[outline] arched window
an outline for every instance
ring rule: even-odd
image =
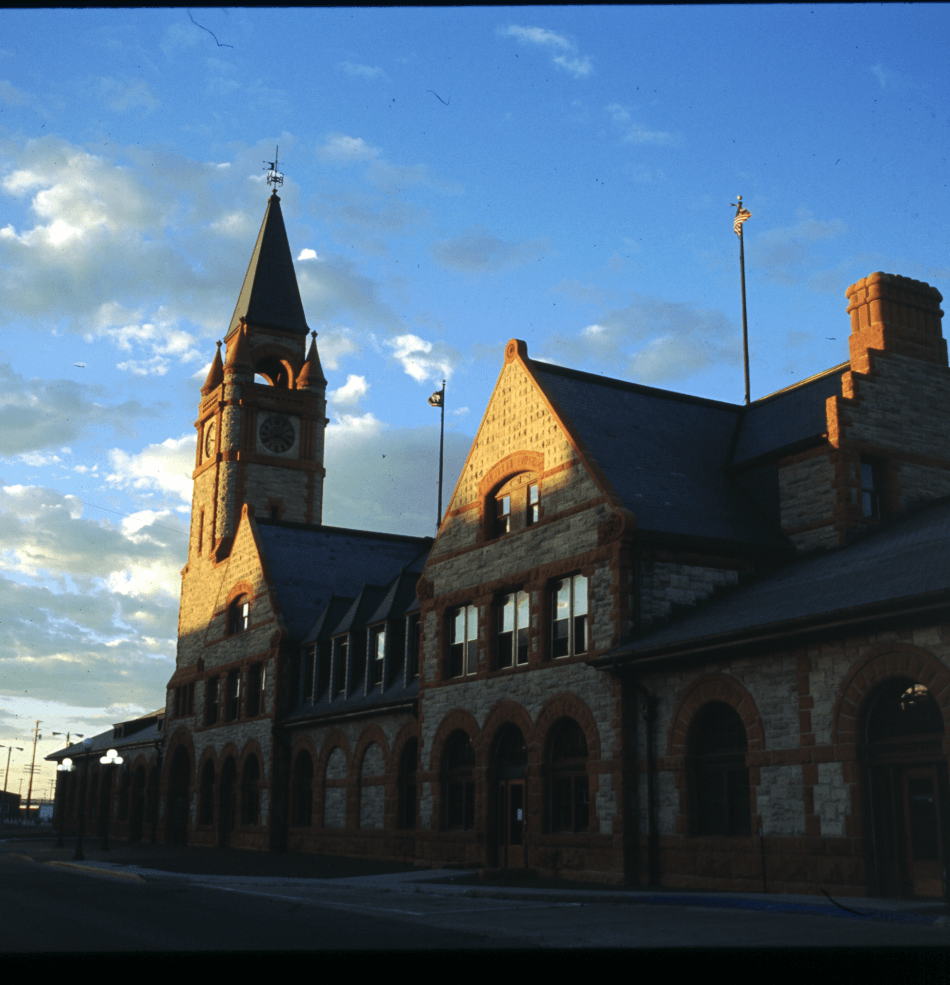
[[[711,702],[699,710],[691,724],[689,742],[693,792],[693,826],[695,835],[734,836],[749,835],[751,831],[749,773],[746,763],[747,739],[745,727],[737,712],[724,702]]]
[[[579,832],[589,830],[589,783],[587,773],[588,749],[585,735],[578,723],[571,719],[564,719],[555,726],[550,747],[550,831]]]
[[[248,596],[242,594],[231,602],[228,608],[227,623],[227,632],[229,636],[245,632],[249,627],[249,616],[250,600]]]
[[[250,755],[245,763],[242,781],[242,822],[246,825],[254,825],[258,823],[259,809],[259,787],[260,769],[256,756]]]
[[[213,763],[208,759],[202,770],[199,798],[199,823],[205,825],[213,825],[214,817],[214,799],[215,769]]]
[[[291,795],[292,799],[292,825],[308,828],[312,822],[313,776],[314,769],[312,759],[306,751],[299,751],[294,764]]]
[[[489,522],[487,536],[493,538],[524,529],[538,522],[540,515],[539,482],[536,474],[532,472],[523,472],[509,479],[490,496],[486,505]]]
[[[450,830],[470,830],[474,828],[474,748],[470,738],[464,731],[459,730],[452,735],[447,744],[444,756],[444,776],[445,820],[446,828]]]

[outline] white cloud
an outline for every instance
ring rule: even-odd
[[[453,369],[461,357],[457,350],[443,343],[436,345],[413,334],[404,334],[385,342],[386,346],[393,349],[394,358],[401,364],[405,373],[420,383],[430,380],[437,382],[450,377]]]
[[[319,258],[314,250],[307,248],[301,250],[297,258],[297,262],[312,259],[320,260]]]
[[[676,145],[682,142],[680,135],[667,131],[652,129],[632,119],[630,112],[627,108],[617,103],[613,103],[604,108],[621,134],[621,140],[625,143],[663,145]]]
[[[369,387],[364,376],[349,374],[345,384],[329,393],[329,399],[334,405],[356,406],[362,397],[368,392]]]
[[[356,77],[360,77],[370,79],[380,78],[388,81],[388,77],[383,69],[377,67],[364,65],[359,63],[343,62],[340,66],[346,74]]]
[[[380,155],[380,150],[367,144],[362,138],[350,136],[338,133],[327,134],[324,144],[317,149],[317,155],[323,160],[338,163],[348,163],[372,160]]]
[[[543,28],[511,25],[505,28],[498,27],[498,34],[503,37],[514,37],[522,43],[536,46],[547,50],[552,53],[552,62],[578,79],[592,72],[592,63],[590,57],[578,55],[575,44],[565,37]]]
[[[331,370],[338,370],[340,362],[345,356],[359,351],[359,346],[355,340],[355,334],[351,328],[342,327],[328,330],[320,334],[318,338],[318,350],[321,362],[324,367]]]
[[[157,109],[160,104],[145,81],[138,79],[131,80],[127,79],[123,80],[107,77],[99,79],[99,86],[100,94],[112,110],[119,112],[124,112],[129,110],[144,111],[149,113]]]
[[[170,438],[159,444],[150,445],[140,453],[130,454],[120,449],[110,449],[109,458],[112,471],[104,477],[109,484],[118,488],[161,493],[178,498],[182,503],[190,504],[192,493],[192,473],[194,466],[196,435],[185,435],[176,439]]]

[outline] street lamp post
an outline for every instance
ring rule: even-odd
[[[60,806],[59,829],[56,847],[60,848],[64,847],[64,833],[66,806],[67,777],[64,777],[61,783],[62,790],[60,798]],[[69,773],[74,772],[76,768],[71,759],[67,756],[57,767],[57,772]]]
[[[86,797],[90,753],[92,742],[92,738],[85,738],[82,743],[84,754],[84,765],[80,797],[80,812],[77,842],[73,858],[76,861],[84,861],[83,844],[83,839],[85,823]]]
[[[108,789],[108,796],[106,802],[104,825],[104,834],[102,846],[102,850],[110,850],[109,839],[109,829],[111,805],[112,794],[111,771],[110,767],[114,765],[121,765],[123,762],[123,758],[117,754],[116,749],[110,749],[105,756],[100,758],[100,762],[106,769],[103,776],[109,778]]]

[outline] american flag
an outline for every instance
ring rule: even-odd
[[[742,236],[742,224],[751,217],[751,212],[744,208],[740,207],[734,221],[734,230],[737,236]]]

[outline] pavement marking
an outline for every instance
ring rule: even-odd
[[[224,891],[296,902],[309,903],[313,905],[344,910],[366,910],[423,917],[437,915],[476,912],[483,913],[510,910],[568,907],[580,907],[582,903],[559,902],[489,907],[472,907],[452,910],[440,909],[436,911],[414,911],[402,908],[373,906],[359,903],[343,903],[265,892],[238,887],[229,887],[217,885],[203,884],[208,887]]]
[[[142,877],[134,873],[123,871],[105,869],[90,865],[75,862],[55,861],[50,861],[43,864],[51,867],[62,868],[79,872],[90,875],[135,882],[146,883]]]

